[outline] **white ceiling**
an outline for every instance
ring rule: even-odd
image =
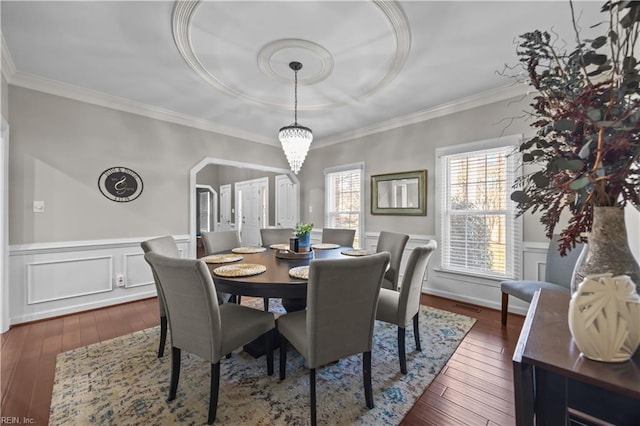
[[[536,29],[552,29],[574,46],[569,1],[528,2],[520,1],[284,1],[207,1],[201,2],[137,1],[1,1],[2,33],[15,68],[9,83],[29,87],[60,87],[98,97],[113,96],[130,105],[142,105],[207,124],[208,128],[277,146],[277,129],[293,122],[293,73],[287,66],[293,59],[304,63],[300,73],[298,122],[313,129],[316,146],[339,141],[370,129],[387,127],[459,100],[484,94],[489,100],[524,92],[523,88],[510,86],[513,80],[499,75],[505,64],[516,64],[515,43],[519,34]],[[600,2],[576,2],[575,8],[585,28],[600,20]]]

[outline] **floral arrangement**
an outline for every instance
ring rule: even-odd
[[[538,91],[531,104],[533,120],[532,126],[537,129],[535,136],[523,141],[519,147],[523,164],[535,166],[516,181],[511,198],[518,203],[519,215],[527,211],[540,212],[547,236],[551,239],[563,210],[568,209],[571,215],[568,225],[561,233],[560,252],[564,254],[582,240],[582,234],[591,230],[594,206],[624,206],[629,202],[640,206],[640,84],[638,56],[639,51],[640,2],[608,1],[600,8],[605,19],[591,28],[603,27],[601,35],[592,39],[582,39],[571,0],[569,1],[576,38],[576,47],[569,51],[548,32],[534,31],[521,35],[517,50],[520,64],[526,71],[527,82]]]

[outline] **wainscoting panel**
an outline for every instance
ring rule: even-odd
[[[112,276],[111,278],[113,260],[113,256],[99,256],[83,258],[31,263],[27,265],[27,304],[35,304],[111,291],[112,287]]]
[[[9,247],[9,316],[11,324],[15,324],[72,313],[155,296],[156,292],[151,271],[144,258],[140,243],[152,237],[112,240],[86,241],[33,244]],[[188,235],[174,236],[182,256],[188,252],[190,240]]]

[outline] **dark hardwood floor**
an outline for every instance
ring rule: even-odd
[[[512,383],[512,356],[524,318],[510,314],[508,327],[501,327],[499,311],[423,294],[422,303],[433,307],[474,317],[477,322],[444,368],[403,420],[402,425],[515,425]],[[16,417],[23,424],[47,425],[48,421],[56,358],[58,353],[160,324],[156,298],[124,304],[13,327],[1,336],[0,349],[1,353],[0,386],[1,401],[0,424],[9,423]]]

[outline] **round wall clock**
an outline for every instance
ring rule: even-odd
[[[104,196],[113,201],[120,202],[127,202],[135,200],[142,193],[143,187],[143,182],[139,175],[134,171],[125,167],[113,167],[104,171],[100,176],[98,182],[100,190]]]

